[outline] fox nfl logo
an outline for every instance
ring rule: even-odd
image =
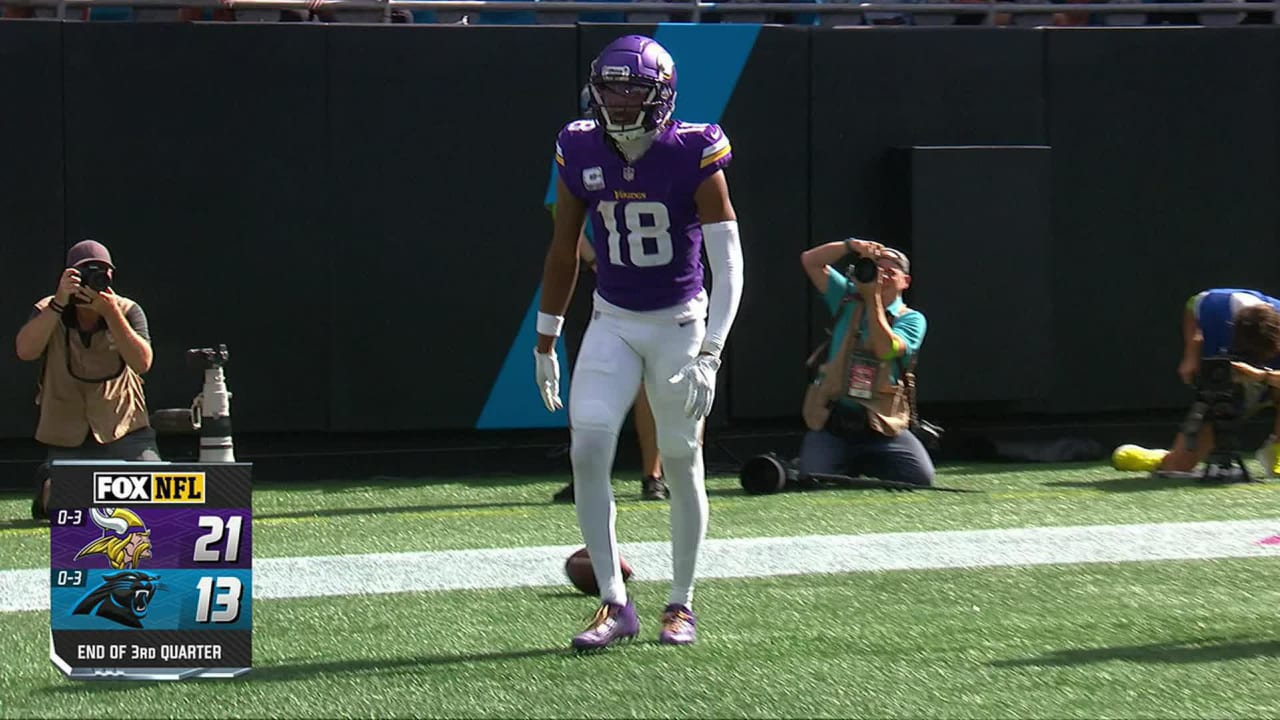
[[[95,472],[93,479],[94,503],[110,505],[129,504],[186,503],[205,503],[205,472],[169,473],[119,473]]]

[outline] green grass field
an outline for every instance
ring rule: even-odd
[[[245,679],[175,683],[78,682],[65,679],[48,660],[48,612],[0,612],[0,717],[659,717],[838,717],[1101,718],[1280,717],[1280,618],[1276,556],[874,572],[703,580],[698,584],[699,643],[682,649],[654,643],[667,582],[630,583],[642,620],[641,641],[598,654],[576,657],[566,647],[593,609],[592,601],[566,586],[429,592],[254,601],[254,669]],[[992,465],[943,467],[939,483],[985,491],[962,495],[843,489],[755,498],[741,493],[734,478],[711,478],[711,538],[775,537],[1275,518],[1280,535],[1280,483],[1216,486],[1122,474],[1098,465],[1037,466]],[[546,501],[566,478],[549,476],[456,480],[365,479],[348,483],[260,486],[255,491],[254,551],[257,558],[578,544],[573,507]],[[618,480],[619,531],[622,542],[663,541],[667,535],[667,505],[637,501],[638,482]],[[0,570],[48,567],[48,530],[26,522],[0,520]],[[25,518],[27,497],[0,498],[0,518]]]

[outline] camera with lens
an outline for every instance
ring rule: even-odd
[[[867,257],[859,257],[851,266],[850,274],[857,283],[864,284],[873,283],[876,279],[879,272],[879,267],[875,259]]]
[[[1195,406],[1204,421],[1229,421],[1235,419],[1239,413],[1243,397],[1243,388],[1234,381],[1231,356],[1218,356],[1202,359],[1200,368],[1195,385]]]
[[[226,344],[220,344],[216,349],[208,348],[188,349],[185,356],[188,367],[198,370],[204,370],[222,367],[229,361],[229,353]]]
[[[79,265],[76,269],[79,275],[81,286],[90,288],[95,291],[100,293],[106,290],[110,285],[110,267],[106,262],[92,261]],[[72,302],[77,303],[82,302],[73,295]]]
[[[1240,456],[1241,444],[1237,427],[1242,418],[1244,402],[1244,388],[1235,381],[1231,356],[1217,356],[1202,359],[1195,386],[1195,399],[1182,427],[1189,449],[1195,450],[1201,429],[1207,424],[1212,426],[1215,432],[1213,451],[1208,459],[1203,479],[1225,472],[1234,473],[1233,467],[1238,466],[1240,476],[1246,481],[1250,479]]]

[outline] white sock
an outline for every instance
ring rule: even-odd
[[[616,509],[610,478],[617,442],[617,434],[604,430],[589,428],[572,430],[571,453],[577,518],[601,594],[601,600],[625,605],[627,601],[626,590],[621,575],[615,528]]]
[[[701,544],[705,537],[708,520],[708,502],[705,487],[705,473],[702,451],[699,446],[692,456],[671,458],[663,456],[663,470],[670,493],[670,508],[673,578],[669,603],[676,603],[691,607],[696,566]]]

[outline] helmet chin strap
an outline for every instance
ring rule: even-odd
[[[657,130],[647,131],[636,131],[610,132],[609,135],[628,163],[633,163],[640,157],[652,146],[657,134]]]

